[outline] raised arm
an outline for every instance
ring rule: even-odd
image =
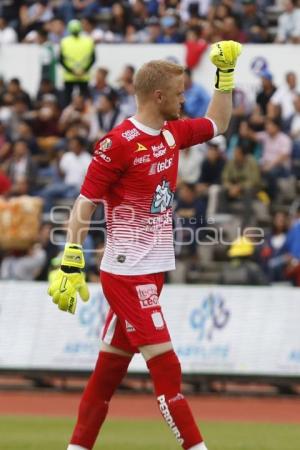
[[[211,49],[210,58],[212,62],[217,68],[215,79],[215,91],[207,111],[206,117],[212,119],[217,126],[218,134],[224,133],[228,127],[232,112],[232,91],[234,87],[234,72],[238,56],[240,55],[242,48],[241,44],[234,41],[221,41],[212,45]]]
[[[206,116],[212,120],[216,125],[218,134],[223,134],[227,129],[231,118],[232,112],[232,92],[224,92],[215,90],[207,111]]]

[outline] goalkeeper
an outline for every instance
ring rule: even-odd
[[[105,252],[101,264],[100,277],[104,294],[110,306],[103,331],[101,348],[95,368],[82,396],[77,422],[67,450],[91,450],[108,412],[108,406],[112,396],[125,375],[132,356],[138,352],[142,354],[149,370],[160,411],[177,441],[184,449],[197,450],[208,450],[187,402],[181,391],[181,366],[173,348],[159,300],[164,280],[164,272],[175,269],[172,224],[172,205],[176,184],[179,150],[211,139],[216,135],[226,131],[232,112],[232,90],[234,86],[234,70],[242,45],[233,41],[223,41],[212,45],[210,59],[217,69],[214,83],[215,91],[207,111],[206,117],[197,119],[180,119],[184,96],[183,67],[167,61],[151,61],[143,65],[136,74],[134,84],[137,101],[137,112],[135,116],[127,119],[96,143],[94,157],[89,167],[79,196],[74,205],[69,223],[67,241],[61,267],[50,283],[48,293],[61,310],[75,313],[78,293],[84,302],[88,300],[89,295],[83,272],[84,258],[81,246],[86,234],[86,227],[97,205],[104,198],[106,202],[107,238]]]

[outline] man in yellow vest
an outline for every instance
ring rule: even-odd
[[[60,62],[64,69],[63,74],[65,89],[65,100],[66,104],[70,103],[74,87],[78,85],[81,95],[88,96],[88,83],[90,79],[90,70],[95,61],[95,48],[93,40],[88,36],[81,34],[82,29],[80,21],[76,20],[71,20],[68,24],[68,29],[69,35],[62,39],[60,46]]]

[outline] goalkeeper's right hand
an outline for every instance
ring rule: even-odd
[[[50,284],[48,289],[48,293],[52,298],[53,302],[58,305],[58,308],[64,311],[74,314],[76,309],[77,301],[77,291],[83,301],[87,301],[89,298],[89,292],[85,280],[85,276],[81,269],[83,269],[85,264],[82,248],[80,245],[76,244],[67,243],[63,255],[61,267],[56,274]]]

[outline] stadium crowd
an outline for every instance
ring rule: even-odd
[[[42,29],[46,31],[50,42],[58,44],[67,32],[67,24],[70,20],[78,18],[82,20],[83,29],[97,42],[158,43],[185,43],[189,48],[192,65],[201,56],[207,44],[224,39],[231,39],[244,43],[289,42],[298,43],[300,39],[300,13],[298,0],[141,0],[116,1],[112,0],[2,0],[0,6],[0,44],[7,44],[17,42],[31,42],[37,40],[37,31]],[[277,26],[274,32],[274,19]]]
[[[74,31],[90,35],[95,42],[187,42],[187,67],[185,71],[185,101],[183,114],[187,117],[199,117],[205,114],[211,96],[202,86],[194,82],[192,70],[210,42],[222,39],[235,39],[241,42],[269,42],[272,36],[268,31],[266,10],[276,2],[268,1],[171,1],[99,2],[90,0],[22,2],[6,0],[0,6],[0,43],[8,45],[15,41],[34,42],[46,46],[52,56],[42,66],[42,77],[36,97],[32,98],[24,89],[20,79],[0,80],[0,197],[7,199],[26,195],[43,199],[43,217],[38,238],[27,248],[13,247],[0,251],[0,279],[47,279],[60,263],[60,253],[63,247],[66,206],[71,206],[78,193],[92,154],[93,144],[121,121],[135,114],[133,82],[135,67],[126,65],[113,86],[109,83],[109,68],[99,66],[96,60],[93,78],[82,83],[67,79],[71,89],[57,90],[55,83],[55,64],[59,62],[66,70],[61,40]],[[288,71],[283,85],[274,85],[272,73],[265,68],[259,73],[260,88],[253,103],[239,86],[233,91],[234,108],[231,123],[225,136],[218,136],[208,143],[187,149],[180,155],[178,183],[174,208],[175,249],[177,257],[177,271],[168,276],[169,282],[209,282],[229,284],[267,284],[277,282],[300,284],[300,208],[298,203],[300,183],[300,89],[296,74]],[[300,11],[295,2],[287,1],[276,6],[286,8],[279,17],[273,40],[280,42],[297,42],[300,37]],[[97,229],[90,232],[85,243],[87,272],[89,280],[98,280],[97,271],[104,244],[104,234]],[[62,208],[56,224],[50,213],[53,206]],[[101,205],[96,212],[97,223],[104,224],[104,211]],[[58,60],[51,48],[51,44],[60,44]],[[290,13],[295,16],[293,31],[286,18]],[[255,228],[256,237],[246,233],[250,226]],[[81,19],[73,27],[67,26],[74,18]],[[91,48],[91,60],[86,67],[88,72],[94,61]],[[265,237],[259,241],[260,232]]]

